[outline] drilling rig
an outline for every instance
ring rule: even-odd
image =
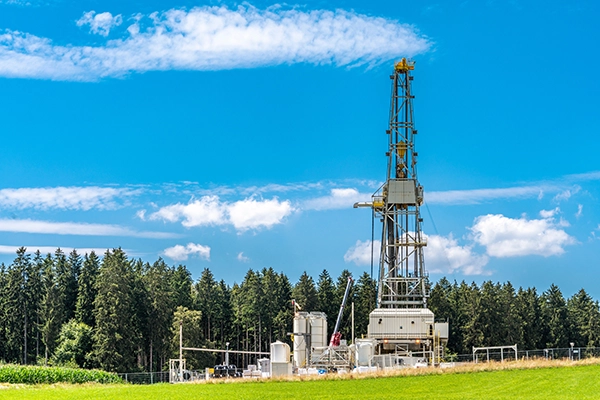
[[[381,249],[380,247],[376,307],[369,316],[368,338],[371,342],[374,350],[374,359],[380,368],[422,363],[435,364],[439,362],[448,337],[448,323],[435,323],[433,312],[426,307],[429,294],[429,282],[424,263],[423,250],[427,243],[422,228],[420,208],[423,203],[423,188],[417,178],[417,153],[415,147],[416,130],[414,123],[412,86],[414,62],[404,58],[395,64],[393,74],[389,76],[392,81],[392,89],[388,128],[386,132],[388,140],[387,156],[387,175],[384,184],[374,193],[370,202],[355,203],[354,208],[367,207],[373,209],[373,217],[377,216],[382,224]]]

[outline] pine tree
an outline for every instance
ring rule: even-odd
[[[7,272],[6,289],[5,293],[6,297],[5,309],[6,313],[5,323],[6,335],[6,353],[7,361],[16,362],[27,364],[29,331],[32,323],[29,319],[30,315],[29,309],[32,305],[30,303],[31,294],[27,292],[27,274],[31,267],[30,255],[26,254],[26,248],[22,247],[17,250],[17,255]]]
[[[46,365],[54,350],[61,326],[61,319],[62,305],[60,299],[58,287],[56,280],[54,260],[50,253],[43,259],[43,277],[42,281],[43,289],[39,314],[40,318],[39,327],[41,335],[41,340],[44,347],[44,363]]]
[[[358,338],[366,336],[369,322],[369,316],[375,307],[376,295],[376,282],[371,278],[367,272],[364,272],[360,277],[356,283],[355,288],[356,295],[355,298],[355,336]]]
[[[173,272],[160,257],[154,264],[150,265],[146,264],[146,268],[143,278],[146,290],[148,305],[147,303],[148,312],[147,325],[149,353],[149,367],[150,371],[161,370],[166,362],[170,352],[171,327],[172,323],[173,314],[175,310],[174,304],[175,298],[170,280],[171,275]]]
[[[334,327],[335,319],[340,306],[336,304],[336,289],[333,280],[330,275],[326,270],[323,270],[319,276],[317,284],[317,304],[316,309],[325,313],[328,319],[328,336],[330,336]]]
[[[537,349],[545,347],[545,341],[543,337],[544,327],[544,323],[540,306],[540,301],[535,288],[531,288],[525,289],[519,288],[515,299],[516,311],[519,315],[520,319],[523,338],[520,346],[526,349]]]
[[[75,315],[77,320],[91,327],[95,327],[94,312],[94,300],[97,293],[95,285],[99,270],[100,265],[100,261],[94,251],[91,251],[89,255],[85,255],[78,281],[78,289]]]
[[[598,343],[598,339],[600,335],[598,331],[598,325],[600,321],[600,312],[597,304],[587,293],[583,288],[567,301],[568,319],[571,325],[570,329],[571,335],[570,340],[578,347],[593,347]]]
[[[552,284],[550,288],[541,296],[541,303],[542,313],[548,324],[548,334],[546,347],[551,348],[566,348],[569,344],[570,334],[569,330],[570,326],[568,319],[567,309],[565,300],[560,290],[556,285]]]
[[[193,307],[192,290],[193,281],[190,273],[185,266],[181,265],[174,269],[171,275],[171,280],[172,292],[174,296],[174,302],[175,306],[182,306],[190,309]]]
[[[7,277],[7,273],[5,264],[1,262],[0,267],[0,361],[7,361],[8,359],[7,352],[8,350],[6,345],[7,341],[8,329],[8,298]]]
[[[133,274],[132,262],[128,260],[122,249],[118,248],[105,253],[96,283],[97,296],[94,302],[94,315],[96,323],[96,327],[93,337],[93,352],[95,360],[103,370],[118,372],[129,372],[137,370],[137,356],[139,348],[140,328],[136,325],[135,292],[135,278]]]
[[[194,308],[202,312],[202,325],[204,329],[204,336],[210,341],[213,336],[212,332],[214,319],[217,312],[217,300],[216,296],[217,288],[217,284],[211,271],[206,267],[202,272],[200,278],[194,286],[194,298],[193,300]]]
[[[292,296],[297,304],[301,307],[303,311],[319,311],[317,308],[318,304],[317,291],[313,279],[304,271],[299,280],[294,287],[292,291]]]

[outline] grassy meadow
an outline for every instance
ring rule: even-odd
[[[376,376],[350,375],[339,377],[279,380],[244,381],[240,380],[228,382],[214,380],[210,383],[172,385],[168,384],[146,385],[114,384],[104,385],[100,384],[0,385],[0,399],[116,399],[137,400],[166,399],[209,399],[213,400],[274,399],[441,399],[600,399],[600,360],[577,363],[561,362],[518,362],[499,364],[482,364],[443,370],[437,369],[409,370]]]

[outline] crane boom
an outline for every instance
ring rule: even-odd
[[[340,345],[341,335],[339,331],[344,309],[346,304],[349,292],[353,281],[352,277],[348,277],[348,280],[344,295],[338,315],[335,327],[330,340],[330,347],[336,347]]]

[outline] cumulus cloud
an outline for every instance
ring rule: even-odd
[[[210,260],[210,254],[211,248],[208,246],[206,246],[189,242],[186,246],[180,245],[176,245],[172,247],[165,249],[163,253],[165,256],[177,261],[182,261],[186,260],[191,256],[195,255],[202,259]]]
[[[487,256],[474,253],[471,245],[461,246],[455,238],[451,235],[447,236],[433,235],[426,235],[427,239],[427,245],[424,250],[425,262],[428,270],[438,273],[451,273],[460,272],[465,275],[485,275],[490,273],[484,269],[490,259]]]
[[[124,38],[111,40],[102,46],[55,45],[50,39],[10,30],[0,35],[0,76],[7,77],[65,80],[95,80],[105,77],[118,77],[133,72],[176,70],[216,70],[257,67],[296,63],[343,66],[374,65],[404,56],[412,56],[428,51],[432,44],[413,27],[394,20],[358,14],[352,11],[301,10],[278,7],[262,10],[247,5],[232,9],[222,6],[206,6],[194,8],[188,11],[177,9],[134,18],[135,22],[127,28]],[[81,25],[89,24],[92,31],[107,36],[112,27],[122,20],[120,16],[113,17],[110,13],[94,14],[86,13],[80,21]]]
[[[111,188],[91,186],[89,187],[64,187],[42,188],[23,188],[13,189],[9,188],[0,190],[0,207],[7,207],[20,209],[31,208],[43,210],[53,209],[74,210],[107,209],[114,209],[119,207],[118,199],[134,195],[137,191],[121,188]]]
[[[242,231],[263,227],[270,228],[275,225],[281,223],[283,219],[292,213],[293,209],[289,201],[280,201],[276,198],[269,200],[263,200],[247,199],[235,202],[227,206],[227,211],[229,215],[229,220],[237,230]]]
[[[348,263],[352,262],[358,266],[367,266],[371,265],[371,250],[373,246],[373,261],[374,265],[379,265],[379,254],[381,246],[381,243],[378,239],[372,242],[369,240],[364,241],[357,240],[354,246],[348,249],[344,256],[344,261]]]
[[[146,231],[136,231],[129,228],[116,225],[67,222],[56,222],[25,219],[0,219],[0,232],[7,232],[41,234],[75,235],[90,236],[118,236],[148,238],[169,238],[177,236],[171,233]]]
[[[459,272],[465,275],[473,275],[490,274],[484,268],[487,264],[489,260],[488,256],[476,254],[472,249],[473,245],[462,246],[450,235],[447,237],[436,235],[423,235],[427,241],[427,245],[424,249],[424,254],[426,269],[432,272],[439,273],[454,273]],[[358,240],[344,255],[344,261],[348,263],[352,262],[359,266],[368,266],[371,262],[371,240],[363,241]],[[379,265],[379,256],[381,249],[381,243],[378,239],[373,242],[373,259],[374,265]]]
[[[97,14],[95,11],[90,11],[84,13],[82,17],[76,21],[77,26],[82,26],[89,25],[91,34],[92,33],[101,35],[105,37],[109,35],[111,28],[118,26],[123,22],[122,15],[118,15],[114,16],[109,12],[105,12]]]
[[[148,220],[162,220],[170,222],[176,222],[183,219],[182,225],[186,227],[220,225],[225,223],[225,209],[217,196],[205,196],[200,199],[193,200],[186,204],[178,203],[161,208],[148,216]]]
[[[485,247],[488,255],[495,257],[510,257],[532,255],[540,255],[545,257],[563,254],[565,245],[575,244],[575,239],[566,233],[552,218],[528,220],[524,217],[517,219],[508,218],[503,215],[494,215],[490,214],[476,218],[474,225],[470,228],[475,242]]]
[[[249,257],[245,256],[244,256],[243,252],[240,252],[237,256],[237,260],[241,262],[248,262],[250,261]]]
[[[205,196],[199,199],[193,199],[187,204],[178,203],[164,207],[149,215],[146,219],[173,222],[182,221],[182,225],[186,227],[209,226],[232,224],[236,230],[242,232],[250,229],[269,228],[280,223],[295,210],[289,201],[281,201],[276,198],[264,200],[258,200],[254,198],[249,198],[230,203],[221,201],[217,196]]]
[[[335,188],[330,190],[330,195],[307,200],[303,204],[303,208],[309,210],[323,210],[347,208],[352,208],[353,204],[360,201],[369,201],[371,198],[371,194],[360,193],[359,191],[353,188]]]

